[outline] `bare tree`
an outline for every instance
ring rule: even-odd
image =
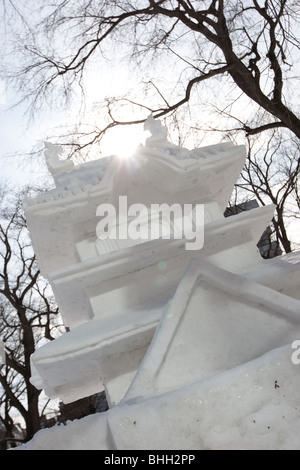
[[[241,94],[254,104],[252,111],[264,110],[265,118],[252,127],[253,120],[251,115],[248,123],[241,115],[242,129],[250,136],[272,128],[284,127],[300,138],[300,123],[297,104],[292,102],[289,85],[295,75],[293,67],[299,54],[299,42],[296,28],[299,15],[299,2],[283,0],[248,0],[242,1],[202,0],[147,0],[119,1],[113,0],[55,1],[29,12],[29,6],[15,3],[11,0],[9,5],[14,5],[16,13],[26,27],[26,35],[19,32],[14,51],[21,65],[11,75],[25,97],[37,108],[57,89],[56,99],[68,100],[75,85],[83,87],[88,68],[102,62],[105,55],[118,62],[124,57],[141,66],[142,73],[141,78],[148,88],[148,98],[145,94],[137,101],[134,95],[108,98],[104,104],[106,111],[106,125],[94,126],[79,131],[76,137],[78,147],[85,147],[98,142],[106,131],[116,126],[143,122],[150,112],[156,117],[171,116],[185,104],[199,100],[199,92],[205,90],[204,85],[215,85],[216,76],[219,84],[234,88],[235,94],[230,97],[230,104],[224,97],[224,109],[233,105]],[[155,79],[154,65],[158,58],[177,76],[172,90]],[[215,94],[211,93],[209,100],[213,104]],[[83,137],[83,143],[78,143],[79,137]]]
[[[22,421],[25,425],[25,440],[30,439],[41,426],[41,416],[47,412],[45,405],[40,403],[40,392],[30,383],[31,371],[30,357],[41,341],[53,339],[61,329],[61,323],[58,310],[50,291],[48,283],[42,278],[29,239],[24,218],[21,207],[22,196],[10,195],[2,192],[0,230],[0,338],[4,342],[6,351],[6,359],[5,364],[0,365],[0,419],[6,431],[6,436],[10,441],[13,437],[13,427],[15,422]]]
[[[56,303],[48,282],[44,279],[40,273],[37,261],[30,241],[22,208],[22,201],[27,190],[20,193],[1,188],[0,193],[0,377],[0,450],[29,441],[39,429],[52,426],[69,420],[78,419],[89,414],[105,411],[107,407],[106,397],[104,391],[66,405],[50,400],[32,385],[31,381],[32,371],[30,358],[37,348],[47,341],[52,340],[65,331]],[[5,344],[5,361],[3,361],[1,345]]]
[[[114,95],[95,105],[99,113],[95,122],[86,112],[84,122],[78,118],[77,125],[59,136],[61,142],[70,147],[70,157],[99,143],[105,134],[116,126],[143,123],[151,112],[155,117],[173,119],[178,130],[180,110],[189,108],[189,119],[192,130],[203,129],[203,120],[198,119],[202,105],[207,110],[217,109],[218,123],[214,127],[221,130],[226,121],[227,135],[232,135],[232,130],[243,132],[248,137],[248,163],[243,175],[248,175],[242,186],[258,195],[260,183],[269,195],[269,199],[278,206],[274,226],[277,236],[286,251],[291,251],[282,220],[286,198],[282,197],[283,189],[276,197],[272,185],[279,170],[284,185],[286,168],[274,166],[274,148],[283,157],[282,145],[278,148],[270,143],[261,151],[269,154],[253,160],[253,145],[249,138],[270,130],[286,130],[298,139],[300,135],[299,107],[292,92],[297,81],[297,67],[300,45],[298,30],[300,2],[283,0],[241,0],[237,1],[207,0],[112,0],[54,1],[41,7],[35,1],[32,8],[26,3],[3,0],[4,16],[9,22],[12,14],[22,23],[23,30],[17,29],[12,50],[18,59],[18,67],[9,66],[6,74],[19,89],[24,99],[28,99],[34,111],[45,105],[51,97],[64,106],[72,97],[72,91],[77,90],[83,96],[86,91],[84,85],[90,69],[95,67],[99,73],[106,60],[117,63],[124,58],[139,70],[142,88],[120,97]],[[293,182],[299,169],[297,156],[294,152],[290,168]],[[287,195],[298,191],[298,187],[285,186]],[[163,69],[166,77],[165,82],[160,76]]]
[[[284,216],[287,198],[292,194],[296,197],[300,188],[295,184],[299,169],[297,151],[293,152],[293,159],[289,163],[282,144],[268,142],[257,154],[254,150],[254,137],[271,130],[287,131],[298,140],[300,136],[299,106],[294,97],[300,46],[298,27],[300,3],[292,0],[201,0],[84,0],[80,2],[73,0],[47,2],[40,7],[39,2],[27,3],[3,0],[3,17],[9,22],[14,15],[17,25],[12,50],[18,59],[16,68],[9,61],[7,73],[2,77],[9,77],[35,111],[52,100],[64,106],[72,97],[72,91],[79,91],[82,97],[86,91],[85,78],[94,67],[99,73],[106,60],[116,63],[125,58],[132,66],[132,71],[137,67],[142,87],[120,97],[114,95],[95,105],[98,115],[93,120],[87,111],[84,120],[78,118],[76,127],[69,128],[58,139],[70,148],[69,156],[87,151],[98,143],[109,130],[121,125],[143,123],[151,112],[155,117],[172,119],[177,131],[189,116],[190,127],[197,132],[203,131],[203,120],[198,118],[201,109],[217,111],[213,130],[226,130],[226,134],[232,138],[232,131],[241,132],[247,136],[248,156],[242,187],[253,193],[263,204],[262,193],[277,206],[274,227],[277,238],[288,253],[291,248],[286,232]],[[276,194],[273,183],[279,184],[279,178],[284,187]],[[281,158],[285,161],[285,166],[276,162]],[[289,184],[286,178],[286,172],[290,172]],[[184,120],[179,118],[184,108]],[[163,70],[165,80],[160,79]]]
[[[248,137],[248,150],[246,163],[236,186],[239,195],[239,199],[245,197],[245,193],[258,201],[260,205],[273,204],[276,206],[275,212],[272,222],[272,230],[270,234],[275,241],[281,246],[286,254],[292,251],[291,235],[288,232],[288,224],[291,218],[299,217],[299,179],[300,161],[299,144],[298,139],[290,139],[280,131],[276,130],[268,131],[268,138]]]
[[[196,132],[211,130],[198,115],[217,109],[218,124],[214,130],[225,130],[231,137],[233,129],[247,136],[248,159],[237,188],[255,196],[260,204],[275,203],[276,209],[273,224],[275,237],[287,253],[292,247],[286,228],[287,217],[298,215],[300,207],[299,170],[299,145],[300,131],[299,104],[294,100],[293,89],[296,83],[300,44],[297,26],[300,10],[299,2],[291,0],[130,0],[54,0],[50,2],[1,0],[1,16],[6,26],[6,59],[2,48],[0,58],[4,65],[0,77],[15,86],[21,97],[29,103],[33,113],[54,104],[58,109],[72,102],[73,92],[83,97],[89,93],[84,81],[93,68],[100,74],[102,65],[108,60],[117,63],[125,59],[131,66],[133,74],[139,75],[140,85],[122,96],[112,95],[100,103],[94,103],[93,113],[98,112],[93,119],[85,107],[85,118],[78,119],[76,125],[56,138],[70,148],[69,157],[99,144],[106,133],[117,126],[143,123],[151,112],[154,117],[169,119],[178,131],[189,117],[190,128]],[[5,205],[0,224],[0,339],[5,341],[7,351],[6,362],[0,369],[0,384],[5,392],[0,396],[1,418],[9,436],[14,421],[13,412],[20,413],[26,424],[28,439],[40,428],[39,392],[30,384],[30,357],[39,342],[45,338],[52,339],[59,324],[52,319],[58,318],[57,308],[49,295],[49,287],[41,276],[28,239],[19,200]],[[292,198],[296,214],[286,209]],[[184,119],[180,119],[180,110],[184,110]],[[267,136],[265,141],[260,140],[261,135]]]

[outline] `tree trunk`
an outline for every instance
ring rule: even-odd
[[[26,420],[26,440],[31,440],[35,433],[41,429],[39,412],[38,403],[38,399],[40,392],[32,385],[27,383],[28,410]]]

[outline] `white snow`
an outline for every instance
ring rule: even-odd
[[[143,400],[137,400],[129,404],[116,406],[107,412],[90,416],[63,426],[40,431],[30,443],[23,445],[20,449],[36,450],[45,449],[83,450],[88,449],[112,449],[130,450],[134,449],[165,450],[202,450],[239,450],[299,450],[300,420],[300,402],[299,398],[300,382],[299,366],[293,365],[291,361],[291,346],[287,345],[271,351],[259,358],[206,380],[197,382],[187,387]]]
[[[291,351],[290,344],[274,350],[259,358],[205,380],[177,390],[112,410],[108,420],[114,437],[116,449],[180,449],[184,450],[253,449],[299,449],[300,414],[299,399],[300,373],[291,361]]]
[[[65,322],[71,331],[40,349],[32,356],[33,370],[32,382],[53,398],[58,397],[66,403],[105,389],[110,407],[110,411],[38,433],[24,449],[299,449],[300,374],[292,360],[292,343],[300,338],[300,292],[299,285],[300,259],[297,254],[266,261],[259,256],[256,243],[273,216],[274,206],[261,207],[225,219],[223,213],[245,159],[245,148],[228,143],[190,151],[168,143],[166,129],[150,116],[145,126],[152,134],[128,161],[112,157],[75,167],[59,159],[60,149],[47,144],[47,159],[57,187],[45,195],[26,201],[26,212],[33,243],[44,275],[49,279]],[[204,247],[197,251],[185,251],[185,240],[155,240],[134,243],[130,240],[96,240],[96,208],[102,203],[118,205],[119,195],[127,195],[128,204],[140,203],[148,207],[153,203],[205,204]]]

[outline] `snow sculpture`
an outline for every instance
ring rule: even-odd
[[[151,143],[154,147],[155,146],[159,145],[159,147],[164,147],[162,146],[170,147],[170,144],[167,139],[167,131],[166,127],[162,126],[161,122],[160,121],[156,119],[151,115],[147,120],[144,125],[144,129],[150,132],[151,136],[147,138],[146,143],[151,146]]]
[[[49,171],[53,176],[66,171],[73,169],[74,165],[70,160],[60,160],[59,156],[63,151],[61,146],[54,145],[49,142],[44,142],[46,148],[45,153],[46,163]]]
[[[300,448],[299,425],[293,410],[300,385],[300,377],[291,359],[293,341],[300,338],[300,319],[299,262],[295,262],[295,254],[266,261],[260,257],[255,244],[273,216],[274,206],[261,207],[227,218],[223,214],[245,159],[245,147],[226,143],[193,150],[181,149],[167,142],[167,130],[150,116],[144,127],[153,133],[129,160],[122,160],[114,156],[76,166],[58,159],[60,151],[47,143],[47,161],[57,187],[43,195],[25,201],[25,209],[32,239],[43,275],[49,279],[69,333],[42,347],[32,357],[32,382],[51,398],[58,397],[67,403],[105,389],[110,408],[107,412],[91,416],[62,428],[41,431],[25,448],[34,449],[144,449]],[[134,240],[130,239],[97,239],[97,206],[110,203],[118,210],[121,196],[126,196],[128,205],[139,204],[149,207],[153,204],[204,204],[204,246],[200,251],[185,250],[185,239]],[[120,216],[115,223],[121,228]]]

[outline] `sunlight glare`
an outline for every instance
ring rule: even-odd
[[[102,150],[104,155],[117,155],[121,158],[128,158],[132,156],[140,144],[144,144],[145,140],[148,136],[148,133],[143,130],[143,126],[126,126],[120,127],[114,129],[104,137],[102,145]]]

